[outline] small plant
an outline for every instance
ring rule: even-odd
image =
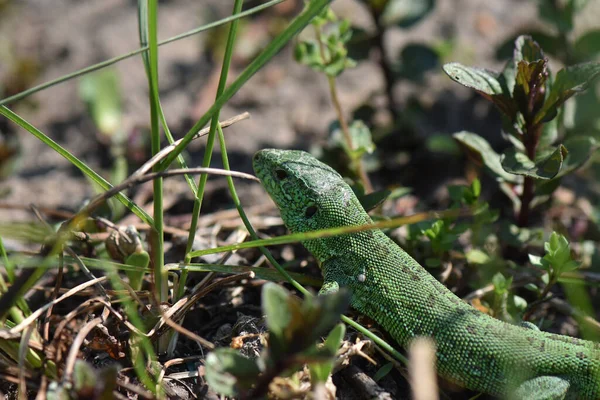
[[[289,376],[305,364],[309,364],[312,385],[326,381],[333,369],[333,359],[345,333],[344,324],[337,324],[341,314],[349,305],[349,295],[346,291],[314,297],[308,297],[301,301],[276,284],[266,283],[262,293],[262,306],[269,332],[268,346],[256,360],[248,359],[235,350],[226,348],[217,349],[207,356],[206,363],[207,370],[206,375],[209,384],[216,391],[224,395],[242,398],[259,398],[266,395],[270,382],[279,375]],[[320,347],[314,343],[329,332],[324,344]]]
[[[366,171],[377,163],[373,156],[366,162],[366,156],[373,153],[375,149],[371,128],[373,124],[371,120],[373,110],[370,105],[363,105],[352,111],[355,119],[351,121],[347,120],[338,98],[336,78],[347,69],[355,66],[358,61],[369,58],[373,50],[377,53],[376,60],[383,74],[385,95],[387,99],[387,109],[392,120],[379,132],[385,135],[404,118],[394,97],[393,90],[396,83],[403,79],[420,82],[425,74],[439,65],[438,51],[420,43],[409,43],[396,57],[389,54],[384,41],[385,32],[393,28],[406,29],[415,25],[429,14],[435,6],[435,0],[362,0],[372,19],[375,27],[374,31],[368,31],[351,25],[348,19],[340,19],[328,8],[312,22],[315,33],[314,39],[300,41],[295,47],[295,56],[297,61],[325,74],[328,80],[331,99],[337,115],[337,120],[330,127],[330,138],[327,150],[343,150],[349,165],[339,167],[349,169],[349,175],[356,179],[355,189],[359,196],[374,191]]]
[[[505,136],[511,145],[500,157],[484,138],[469,132],[461,132],[453,135],[476,161],[484,164],[500,182],[500,187],[511,199],[517,212],[516,220],[520,227],[529,225],[531,209],[544,202],[560,183],[560,178],[582,166],[596,148],[596,140],[589,136],[580,136],[559,140],[559,129],[556,117],[567,99],[585,90],[600,73],[600,63],[591,62],[564,67],[553,78],[546,58],[541,48],[531,37],[521,36],[515,42],[514,54],[501,73],[465,66],[458,63],[444,64],[444,70],[452,80],[475,90],[496,105],[502,115]]]
[[[108,399],[113,398],[113,391],[118,386],[116,385],[118,370],[115,366],[106,367],[100,370],[96,370],[93,366],[85,361],[79,359],[75,362],[72,379],[72,382],[64,382],[60,383],[56,382],[51,383],[48,390],[47,397],[50,400],[75,399],[91,398],[94,399]]]
[[[371,153],[374,149],[370,131],[366,125],[360,121],[355,121],[349,125],[343,112],[338,97],[336,83],[336,77],[346,69],[355,66],[355,61],[348,57],[348,51],[346,45],[352,34],[349,20],[339,20],[330,8],[326,8],[319,17],[313,19],[312,23],[315,33],[315,39],[302,41],[297,44],[295,50],[295,56],[297,61],[325,74],[328,81],[331,98],[338,118],[339,130],[343,139],[337,141],[341,146],[350,161],[350,169],[368,192],[372,191],[372,187],[366,172],[362,158],[365,153]],[[329,29],[325,32],[326,24]]]
[[[580,263],[572,258],[570,246],[566,238],[562,235],[553,231],[548,241],[544,243],[545,256],[541,257],[529,254],[529,259],[532,265],[540,268],[546,272],[543,277],[545,286],[538,294],[539,299],[544,299],[563,273],[573,271],[579,268]]]
[[[458,216],[448,217],[431,222],[427,221],[416,224],[409,228],[410,232],[409,239],[415,245],[424,235],[428,240],[425,250],[425,263],[428,267],[433,268],[441,266],[443,262],[451,260],[450,251],[460,251],[457,245],[459,236],[468,231],[471,233],[471,243],[476,247],[480,247],[491,232],[491,224],[497,220],[498,212],[489,209],[488,203],[480,199],[481,185],[479,180],[475,179],[470,185],[449,185],[448,190],[451,201],[450,210],[458,210],[462,208],[469,208],[474,216],[470,222],[458,222]]]
[[[511,286],[513,282],[513,276],[506,277],[501,273],[496,273],[491,280],[494,287],[492,309],[494,317],[504,321],[513,323],[519,320],[517,313],[523,312],[527,306],[527,301],[521,297],[511,293]]]

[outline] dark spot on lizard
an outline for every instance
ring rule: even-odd
[[[434,307],[436,303],[436,298],[433,294],[429,294],[428,299],[428,304],[430,307]]]
[[[576,352],[576,357],[582,360],[586,359],[588,357],[582,352],[578,352],[577,354]]]
[[[534,343],[535,339],[534,337],[528,336],[526,338],[531,345]]]
[[[545,352],[545,342],[546,341],[542,340],[539,347],[539,351],[541,352]]]
[[[413,273],[412,275],[411,273],[411,279],[414,281],[420,281],[421,279],[418,275]]]
[[[475,335],[477,334],[476,329],[475,327],[471,325],[467,325],[466,328],[467,331],[471,334]]]
[[[473,315],[475,317],[479,317],[483,316],[483,313],[478,310],[474,308],[470,308],[469,311],[469,313]]]

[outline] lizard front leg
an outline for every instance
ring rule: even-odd
[[[528,380],[520,384],[516,390],[508,397],[512,400],[524,400],[528,399],[537,400],[561,400],[565,398],[570,385],[569,381],[557,376],[540,376]]]

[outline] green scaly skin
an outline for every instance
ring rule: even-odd
[[[377,322],[404,348],[417,335],[434,338],[437,346],[437,370],[440,375],[467,388],[513,399],[600,399],[600,344],[571,337],[542,332],[533,327],[510,325],[480,312],[458,298],[379,229],[320,239],[308,240],[302,243],[320,262],[324,279],[322,293],[346,287],[352,291],[352,306]],[[254,170],[278,208],[287,227],[293,232],[304,232],[333,227],[368,224],[372,222],[349,187],[338,173],[305,152],[265,149],[255,154],[253,162]]]

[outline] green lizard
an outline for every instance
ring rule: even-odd
[[[416,336],[426,336],[434,339],[437,347],[437,370],[440,375],[464,387],[498,396],[520,399],[600,399],[600,344],[575,338],[540,331],[532,325],[528,327],[508,324],[478,311],[457,297],[379,229],[338,236],[304,241],[304,246],[320,261],[324,282],[320,293],[335,291],[340,287],[348,287],[352,293],[352,307],[374,320],[389,333],[398,344],[404,347]],[[276,204],[287,227],[293,232],[303,232],[340,226],[368,224],[372,222],[351,189],[337,172],[305,152],[266,149],[256,153],[253,162],[254,171]]]

